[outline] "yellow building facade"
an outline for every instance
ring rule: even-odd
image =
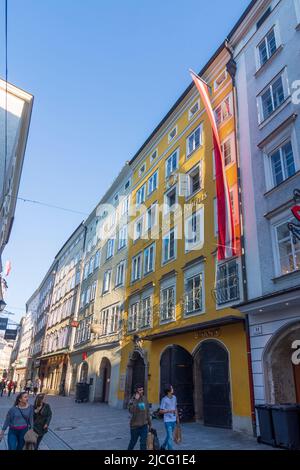
[[[154,409],[158,407],[166,384],[172,383],[184,420],[197,419],[207,425],[252,432],[250,383],[246,329],[243,315],[231,308],[243,300],[242,261],[240,256],[217,262],[217,220],[216,187],[211,124],[195,86],[190,85],[130,162],[132,173],[131,213],[129,234],[124,331],[122,346],[118,400],[126,406],[137,383],[143,383],[149,401]],[[215,55],[202,71],[200,76],[211,86],[211,98],[218,125],[234,217],[236,243],[240,246],[240,225],[238,179],[238,155],[235,134],[235,105],[233,84],[230,72],[230,54],[224,45]]]

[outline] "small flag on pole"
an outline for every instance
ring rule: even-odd
[[[205,81],[200,78],[200,77],[191,70],[190,71],[192,78],[198,90],[211,124],[212,128],[215,159],[216,175],[217,208],[218,216],[218,260],[222,260],[234,256],[236,252],[232,206],[231,207],[229,190],[227,182],[225,168],[223,160],[219,135],[215,117],[210,98],[209,88]]]
[[[9,259],[7,262],[6,260],[5,269],[5,276],[8,276],[10,274],[11,268],[11,262]]]

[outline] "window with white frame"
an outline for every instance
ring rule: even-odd
[[[88,277],[89,265],[89,263],[86,263],[84,269],[84,280]]]
[[[83,308],[85,301],[85,292],[84,290],[81,294],[80,299],[80,308]]]
[[[114,239],[109,239],[107,242],[107,248],[106,259],[108,259],[113,256],[114,252]]]
[[[259,102],[259,111],[260,109],[259,117],[261,122],[268,118],[285,100],[288,94],[286,83],[285,71],[275,78],[261,93],[258,98]]]
[[[100,263],[100,250],[98,250],[95,255],[94,262],[94,269],[95,271],[98,267],[99,269]]]
[[[204,207],[195,212],[189,217],[185,220],[185,250],[188,251],[199,249],[203,246],[204,240]]]
[[[125,197],[122,198],[121,207],[121,216],[126,215],[124,214],[128,214],[129,208],[129,196]]]
[[[161,290],[161,294],[160,315],[160,321],[161,323],[170,321],[175,320],[175,286],[170,286]]]
[[[222,142],[221,147],[222,154],[225,167],[235,162],[235,153],[234,138],[234,134],[232,134]]]
[[[124,285],[125,271],[125,261],[122,261],[117,265],[116,270],[116,278],[115,283],[116,287],[118,287]]]
[[[144,250],[144,275],[148,274],[154,271],[155,265],[155,243],[154,243],[148,247]]]
[[[148,183],[148,195],[149,195],[157,189],[158,183],[158,171],[154,171],[156,172],[149,178]]]
[[[258,46],[259,60],[260,66],[263,66],[272,56],[275,52],[276,52],[277,48],[275,32],[274,26],[264,38],[260,43]]]
[[[134,225],[134,241],[135,241],[141,238],[143,233],[143,216],[142,216],[138,218]]]
[[[164,198],[165,202],[165,213],[169,213],[171,211],[175,211],[177,202],[177,186],[175,185],[166,193]]]
[[[90,286],[87,288],[85,300],[85,304],[87,305],[90,301],[91,288]]]
[[[170,142],[174,139],[177,134],[177,126],[176,126],[169,132],[168,137],[168,142]]]
[[[120,306],[118,305],[114,305],[116,306],[112,306],[110,310],[110,324],[109,333],[112,334],[117,333],[119,329],[120,313]]]
[[[107,270],[109,271],[104,272],[103,285],[103,291],[102,289],[103,294],[109,292],[110,288],[111,276],[111,270]]]
[[[239,272],[237,260],[231,260],[231,261],[221,264],[217,266],[216,292],[216,296],[217,304],[220,305],[230,302],[239,300],[240,296],[239,281]]]
[[[131,281],[134,282],[140,279],[141,278],[142,262],[142,255],[141,253],[136,256],[132,258],[132,266],[131,277]]]
[[[136,196],[136,204],[138,205],[142,204],[145,200],[146,192],[146,184],[145,184],[137,191]]]
[[[147,210],[146,215],[146,221],[145,230],[150,230],[156,225],[157,207],[157,203],[153,203]]]
[[[108,334],[109,328],[109,309],[105,309],[103,310],[102,310],[100,319],[101,333],[102,336],[106,336]]]
[[[292,219],[289,219],[284,222],[282,222],[275,227],[276,243],[277,255],[278,275],[282,275],[290,273],[300,269],[300,244],[299,240],[296,240],[296,244],[293,243],[293,237],[292,233],[288,230],[288,222]]]
[[[287,141],[270,154],[269,157],[272,171],[273,187],[278,185],[288,178],[294,175],[296,171],[295,162],[291,140]]]
[[[139,172],[139,176],[142,176],[144,173],[146,169],[146,165],[145,163],[140,167]]]
[[[141,310],[139,320],[139,326],[141,329],[148,328],[151,326],[152,320],[152,300],[151,296],[142,299],[141,304]]]
[[[219,126],[233,115],[233,111],[232,94],[229,94],[215,110],[215,116],[217,125]]]
[[[214,82],[214,91],[217,91],[222,85],[226,80],[227,78],[227,72],[225,68],[219,75],[215,81]]]
[[[175,249],[176,245],[175,236],[175,229],[174,229],[164,236],[162,242],[163,242],[162,251],[162,262],[165,263],[173,259],[175,259],[176,254]]]
[[[186,141],[186,150],[187,158],[198,148],[202,145],[202,126],[200,125],[189,135]]]
[[[92,274],[94,267],[94,258],[93,256],[90,258],[89,265],[88,275]]]
[[[202,272],[189,277],[185,281],[185,291],[184,314],[189,315],[202,310],[203,306],[203,302],[202,297],[203,297],[202,284]]]
[[[189,119],[190,120],[199,112],[200,108],[200,100],[197,100],[190,108],[188,113]]]
[[[97,281],[96,281],[91,285],[90,300],[91,302],[94,301],[96,293],[97,283]]]
[[[139,302],[133,303],[135,304],[130,305],[128,317],[128,331],[130,332],[135,331],[138,327],[139,307]]]
[[[158,154],[158,150],[156,150],[158,149],[154,150],[150,156],[150,163],[151,163],[157,158]]]
[[[179,157],[179,151],[177,150],[171,154],[166,160],[165,166],[167,167],[165,169],[166,177],[167,178],[178,169]]]
[[[197,165],[193,168],[189,172],[186,176],[187,176],[187,180],[186,197],[190,197],[195,194],[201,189],[202,185],[201,171],[202,167],[202,161]]]
[[[118,242],[118,250],[119,250],[127,246],[127,240],[128,236],[127,231],[127,225],[122,226],[119,231]]]

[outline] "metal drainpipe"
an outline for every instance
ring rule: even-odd
[[[243,291],[243,297],[245,303],[248,299],[247,284],[247,277],[245,253],[245,245],[243,215],[243,213],[241,179],[240,168],[240,152],[238,142],[238,132],[239,132],[237,116],[238,116],[238,106],[236,90],[235,73],[236,71],[235,66],[236,64],[233,57],[233,49],[228,40],[225,41],[225,46],[230,55],[234,71],[230,73],[230,68],[226,68],[232,79],[233,91],[234,114],[235,140],[234,138],[237,163],[238,189],[239,211],[240,217],[241,239],[241,255],[242,269]],[[251,347],[250,343],[249,320],[247,313],[245,316],[245,328],[247,352],[248,372],[250,391],[251,415],[253,434],[255,438],[257,435],[256,420],[253,377],[252,362]]]

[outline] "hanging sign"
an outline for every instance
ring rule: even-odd
[[[5,340],[15,340],[17,336],[17,329],[6,329],[4,337]]]
[[[6,330],[8,322],[8,318],[0,318],[0,330]]]

